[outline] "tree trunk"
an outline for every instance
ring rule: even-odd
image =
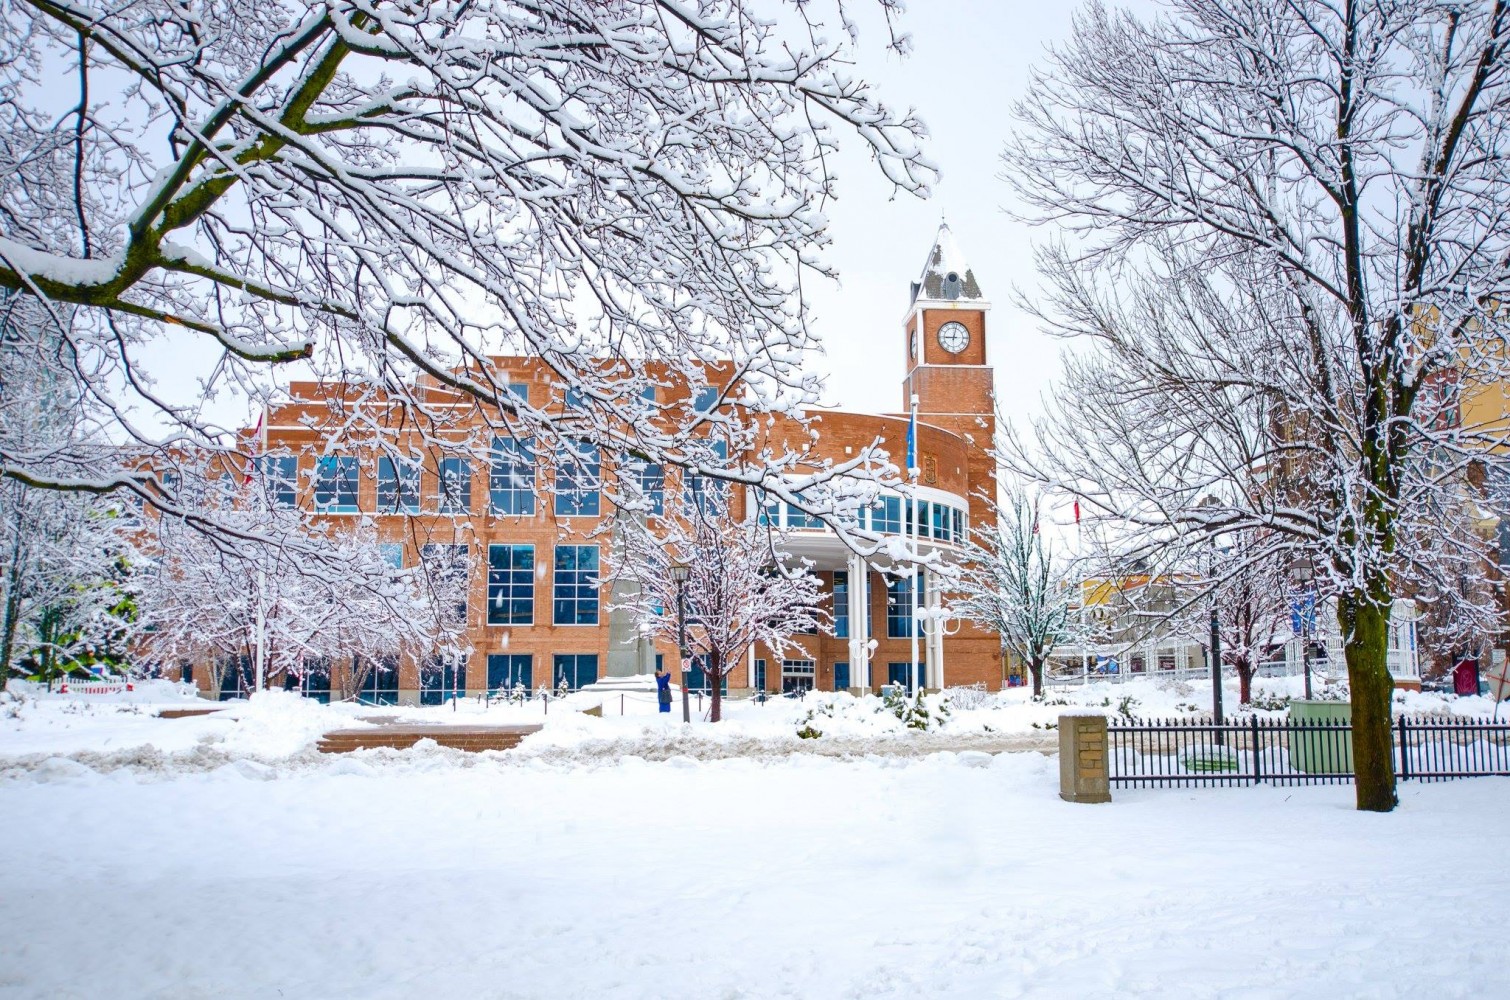
[[[1035,699],[1043,697],[1043,686],[1044,664],[1042,661],[1032,661],[1029,665],[1030,674],[1032,679],[1033,696]]]
[[[1235,665],[1240,685],[1240,704],[1245,705],[1251,704],[1252,692],[1252,681],[1256,671],[1251,661],[1240,661]]]
[[[7,574],[7,586],[4,607],[4,617],[3,628],[0,632],[0,691],[4,691],[8,683],[20,610],[20,587],[19,540],[13,551],[13,559]]]
[[[719,650],[714,649],[709,652],[709,665],[710,669],[707,673],[710,686],[710,721],[715,723],[721,721],[721,691],[723,676],[723,659]]]
[[[1394,684],[1387,666],[1387,647],[1389,603],[1370,598],[1343,594],[1338,599],[1339,622],[1345,638],[1345,651],[1351,693],[1353,749],[1357,809],[1365,811],[1391,811],[1397,804],[1395,784],[1391,704]]]

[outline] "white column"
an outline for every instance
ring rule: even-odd
[[[869,691],[871,684],[869,638],[867,626],[868,610],[870,598],[870,569],[864,558],[852,554],[849,565],[850,597],[850,628],[851,686]]]
[[[747,678],[746,687],[752,689],[755,687],[756,674],[756,650],[753,645],[748,649],[747,660]]]
[[[848,573],[849,587],[847,595],[849,623],[848,654],[850,665],[850,683],[852,687],[869,690],[870,684],[867,655],[866,612],[868,604],[868,568],[863,558],[854,552],[848,558]]]

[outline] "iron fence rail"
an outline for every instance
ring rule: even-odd
[[[1217,723],[1198,719],[1110,721],[1108,727],[1109,780],[1113,785],[1166,787],[1188,785],[1234,786],[1267,783],[1282,785],[1352,783],[1352,724],[1334,721],[1296,721],[1248,716]],[[1470,718],[1400,717],[1393,728],[1396,775],[1402,780],[1442,780],[1479,776],[1510,776],[1510,722]]]

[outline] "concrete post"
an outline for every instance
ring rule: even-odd
[[[1100,714],[1062,714],[1059,719],[1061,798],[1069,802],[1098,803],[1110,802],[1107,718]]]

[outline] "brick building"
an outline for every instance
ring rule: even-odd
[[[596,486],[613,470],[596,454],[535,455],[530,442],[495,436],[488,464],[454,457],[408,463],[394,456],[416,451],[413,429],[393,428],[391,449],[342,452],[329,436],[339,389],[310,381],[290,386],[289,400],[264,414],[259,462],[278,502],[313,510],[321,519],[371,519],[393,562],[408,566],[420,560],[454,559],[468,567],[467,629],[473,651],[464,662],[423,664],[396,660],[370,671],[363,693],[372,700],[411,703],[520,685],[578,687],[648,674],[659,661],[674,665],[676,650],[639,638],[628,613],[612,610],[612,575],[611,504]],[[994,431],[992,382],[985,337],[990,307],[946,227],[942,226],[908,302],[896,347],[903,362],[902,406],[897,414],[866,414],[825,410],[810,414],[817,437],[806,459],[840,461],[876,440],[903,465],[909,397],[918,399],[917,486],[889,493],[863,515],[865,527],[885,534],[902,534],[915,498],[921,549],[955,552],[969,528],[990,516],[978,494],[995,494],[989,449]],[[783,503],[768,512],[789,534],[792,553],[812,560],[830,599],[836,634],[799,637],[805,654],[778,658],[758,649],[728,677],[729,690],[802,688],[872,690],[910,676],[911,627],[919,627],[920,676],[925,687],[982,683],[995,690],[1004,683],[999,638],[960,621],[922,627],[912,622],[909,582],[886,574],[884,557],[866,561],[848,549],[829,528]],[[491,358],[496,377],[533,406],[547,409],[564,403],[545,366],[534,358]],[[727,383],[725,374],[712,366],[704,386],[662,386],[660,405],[699,405]],[[678,489],[677,477],[652,467],[641,481],[653,493]],[[925,572],[919,603],[937,608],[943,595]],[[421,383],[414,390],[434,401],[446,391]],[[739,514],[751,498],[735,496],[733,504]],[[693,685],[707,682],[694,670]]]

